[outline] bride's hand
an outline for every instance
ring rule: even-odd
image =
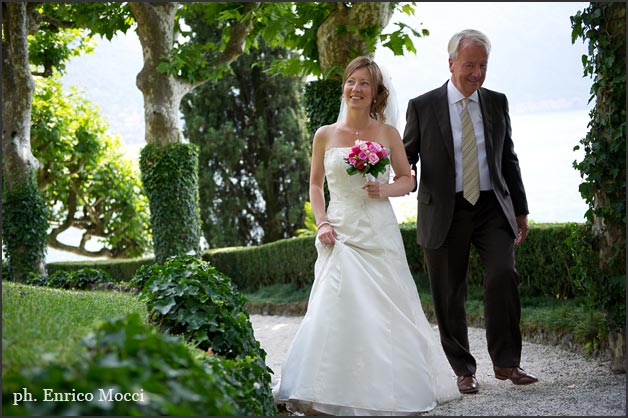
[[[372,198],[377,199],[386,197],[383,193],[383,191],[381,187],[382,186],[380,182],[374,181],[367,181],[362,187],[362,189],[366,191],[369,198]]]
[[[337,238],[335,230],[329,223],[325,223],[318,228],[317,236],[322,245],[326,248],[333,247],[335,243]]]

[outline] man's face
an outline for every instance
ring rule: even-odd
[[[470,95],[481,87],[485,79],[487,69],[488,57],[486,51],[482,46],[466,40],[463,40],[460,44],[458,52],[458,56],[456,60],[449,59],[449,68],[452,75],[452,81],[458,90],[466,97]]]

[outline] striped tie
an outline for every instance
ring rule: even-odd
[[[463,175],[463,195],[466,200],[475,205],[480,195],[480,188],[476,138],[468,109],[469,98],[463,98],[463,109],[461,114],[462,134]]]

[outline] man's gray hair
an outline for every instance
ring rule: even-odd
[[[473,29],[465,29],[455,34],[450,40],[448,44],[448,48],[449,58],[455,61],[458,57],[458,52],[460,44],[463,40],[467,40],[472,42],[482,47],[486,50],[487,56],[490,55],[491,45],[490,41],[487,36],[483,33],[477,30]]]

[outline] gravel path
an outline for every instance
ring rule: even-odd
[[[612,374],[607,362],[590,359],[555,346],[524,342],[523,349],[522,367],[539,377],[539,382],[529,386],[515,386],[509,381],[501,381],[494,378],[484,336],[484,329],[470,328],[470,345],[478,363],[477,377],[481,388],[477,394],[465,395],[460,399],[440,405],[433,410],[421,415],[436,416],[494,416],[498,415],[531,416],[626,416],[626,374]],[[266,364],[274,371],[273,384],[280,378],[281,367],[293,337],[297,330],[302,316],[250,315],[256,338],[267,353]]]

